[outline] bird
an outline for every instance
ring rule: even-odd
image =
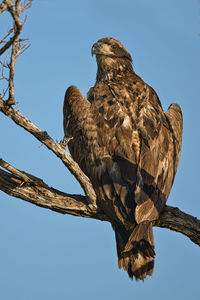
[[[155,251],[152,225],[159,217],[164,208],[172,186],[178,166],[181,149],[183,121],[181,107],[173,102],[165,113],[158,96],[152,87],[143,81],[134,70],[131,56],[124,46],[117,39],[106,37],[98,40],[92,47],[91,54],[96,56],[97,68],[96,82],[88,91],[85,98],[76,86],[71,86],[66,90],[63,108],[63,123],[65,137],[68,141],[68,147],[73,159],[77,162],[84,173],[88,176],[96,193],[98,206],[109,219],[115,234],[119,268],[123,268],[128,274],[130,278],[144,281],[147,275],[151,276],[154,268]]]

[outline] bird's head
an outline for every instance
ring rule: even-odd
[[[91,51],[92,55],[96,54],[97,63],[98,67],[97,76],[97,80],[103,80],[108,78],[112,78],[117,74],[121,74],[124,70],[128,70],[133,71],[132,66],[132,60],[131,56],[121,43],[117,40],[113,38],[103,38],[99,40],[98,40],[92,47]]]
[[[91,53],[92,51],[92,55],[101,56],[105,56],[113,58],[122,58],[127,59],[132,62],[132,60],[131,56],[121,43],[117,40],[113,38],[102,38],[93,45],[92,48]]]

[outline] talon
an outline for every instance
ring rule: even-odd
[[[68,137],[70,138],[65,138],[65,142],[67,146],[69,142],[71,142],[69,141],[73,139],[73,137]]]
[[[64,148],[68,145],[69,141],[73,139],[73,137],[67,137],[69,138],[64,137],[63,140],[61,140],[59,144]]]

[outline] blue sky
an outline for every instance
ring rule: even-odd
[[[132,55],[134,68],[137,74],[155,89],[159,96],[165,111],[171,102],[178,102],[182,109],[184,120],[183,147],[178,172],[168,201],[169,205],[176,206],[188,213],[200,218],[200,203],[198,191],[200,162],[199,157],[199,117],[200,103],[199,98],[200,76],[200,3],[196,0],[170,0],[166,1],[154,0],[94,1],[90,0],[80,1],[53,1],[41,0],[35,2],[28,12],[29,16],[25,25],[23,36],[30,39],[31,46],[16,62],[16,98],[19,103],[16,107],[27,117],[59,142],[63,138],[62,119],[62,108],[65,89],[72,84],[77,85],[84,94],[95,83],[96,69],[96,60],[91,55],[91,47],[99,38],[111,36],[120,40]],[[184,236],[166,229],[154,228],[156,251],[156,259],[154,275],[143,283],[130,280],[125,272],[118,269],[114,235],[110,225],[105,222],[63,215],[40,208],[0,192],[0,298],[4,300],[61,299],[138,299],[184,299],[197,299],[199,295],[200,261],[200,249]],[[56,157],[29,134],[15,125],[12,121],[1,114],[0,119],[1,157],[15,166],[43,179],[49,185],[69,193],[82,193],[80,186]],[[0,30],[7,30],[9,19],[5,16],[0,19]]]

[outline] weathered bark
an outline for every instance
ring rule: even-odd
[[[90,182],[88,178],[82,171],[78,165],[67,152],[64,147],[60,144],[56,142],[50,137],[46,131],[43,131],[30,121],[26,118],[18,111],[12,107],[7,105],[7,103],[0,98],[0,111],[10,118],[18,125],[22,127],[30,133],[50,150],[58,157],[60,158],[63,163],[71,172],[74,175],[81,185],[88,199],[92,203],[96,203],[96,195]]]
[[[94,204],[89,204],[85,196],[77,195],[70,195],[62,192],[50,187],[41,180],[41,179],[26,173],[22,172],[22,177],[12,174],[0,169],[0,189],[9,195],[20,198],[24,200],[32,203],[41,207],[47,208],[60,213],[97,219],[104,221],[110,221],[108,217]],[[185,235],[195,243],[200,246],[200,221],[194,217],[185,213],[174,207],[166,206],[158,220],[154,222],[154,226],[163,227],[179,232]],[[18,175],[20,175],[20,171],[18,169]]]
[[[200,246],[200,222],[197,218],[183,212],[179,209],[176,207],[166,206],[162,213],[161,212],[160,218],[156,221],[155,221],[154,225],[158,227],[167,228],[181,233],[188,237],[192,241],[196,244]]]
[[[99,212],[97,207],[91,204],[88,204],[86,197],[81,195],[71,195],[62,192],[50,187],[46,184],[39,178],[33,176],[26,173],[24,173],[28,179],[26,181],[20,177],[12,174],[0,169],[0,190],[1,190],[9,195],[19,198],[32,203],[38,206],[50,209],[57,212],[65,214],[69,214],[77,216],[87,217],[101,219],[106,221],[106,216],[101,216],[100,212]]]

